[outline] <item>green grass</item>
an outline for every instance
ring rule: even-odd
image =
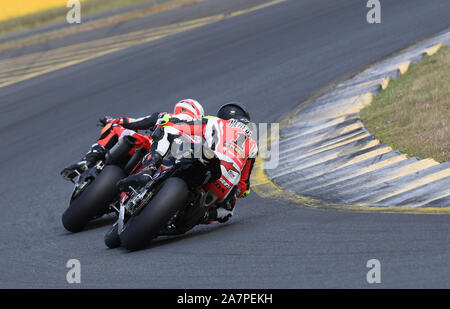
[[[406,74],[402,75],[399,79],[391,81],[387,89],[381,92],[369,106],[362,110],[361,117],[365,127],[382,142],[410,156],[417,156],[421,158],[432,158],[439,162],[450,161],[450,47],[444,47],[431,57],[426,57],[419,63],[411,67]]]
[[[57,22],[65,21],[69,8],[62,7],[60,8],[56,8],[21,17],[11,19],[6,21],[0,22],[0,36],[12,33],[26,30],[52,23]],[[81,16],[86,15],[108,11],[117,9],[131,5],[145,2],[149,2],[149,0],[91,0],[81,4]],[[154,1],[156,5],[162,1]]]

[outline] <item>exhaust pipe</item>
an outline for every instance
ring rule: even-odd
[[[106,163],[109,164],[115,164],[122,163],[127,160],[129,156],[129,152],[135,147],[137,140],[136,138],[130,135],[128,135],[124,137],[123,136],[122,140],[115,144],[115,146],[113,147],[107,152],[106,157]]]
[[[140,148],[136,151],[135,152],[131,158],[127,163],[124,168],[124,171],[125,175],[130,175],[130,174],[138,164],[144,157],[147,153],[147,149],[143,147],[141,148]]]
[[[201,197],[200,204],[201,207],[208,208],[214,204],[217,201],[218,197],[216,193],[211,191],[208,191]]]

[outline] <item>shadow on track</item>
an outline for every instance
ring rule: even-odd
[[[161,236],[153,240],[149,245],[144,248],[140,250],[134,251],[128,251],[121,247],[124,253],[136,253],[141,252],[152,249],[182,241],[199,236],[212,233],[212,232],[216,232],[234,226],[237,222],[231,222],[226,224],[220,224],[214,223],[210,226],[205,225],[204,228],[192,229],[194,230],[189,231],[184,234],[173,236]],[[107,250],[111,250],[113,249],[105,248]]]
[[[117,217],[112,215],[105,215],[92,221],[87,224],[85,228],[81,231],[76,233],[72,233],[68,231],[64,230],[64,233],[62,233],[63,236],[80,234],[81,233],[89,231],[103,227],[108,226],[112,226],[117,219]]]

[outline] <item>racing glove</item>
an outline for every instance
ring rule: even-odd
[[[99,119],[99,122],[104,126],[109,123],[116,124],[123,124],[124,122],[122,117],[118,118],[113,118],[108,116],[102,117],[104,118]]]
[[[239,186],[236,192],[236,196],[239,198],[243,198],[247,197],[250,193],[250,188],[247,189],[247,190],[242,193],[241,194],[241,189]]]

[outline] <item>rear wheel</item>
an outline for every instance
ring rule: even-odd
[[[116,182],[124,177],[124,172],[120,167],[113,165],[107,165],[95,179],[76,199],[72,200],[68,209],[64,213],[62,217],[63,226],[70,232],[79,232],[85,227],[90,220],[99,215],[106,213],[109,205],[119,192],[116,186]]]
[[[149,244],[152,239],[156,237],[161,230],[165,228],[170,218],[180,209],[185,205],[189,191],[187,185],[183,179],[173,177],[166,180],[161,186],[157,193],[146,207],[137,215],[130,218],[125,225],[123,230],[120,235],[121,245],[129,250],[137,250],[142,248]]]

